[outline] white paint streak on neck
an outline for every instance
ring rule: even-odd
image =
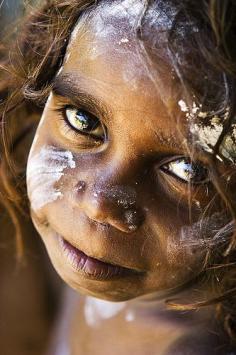
[[[99,325],[103,320],[107,320],[117,315],[118,314],[125,308],[126,304],[125,302],[115,303],[102,300],[94,298],[88,296],[86,299],[85,303],[84,310],[85,319],[88,325],[93,327]]]

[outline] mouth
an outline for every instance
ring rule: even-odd
[[[81,273],[81,272],[87,277],[97,280],[108,280],[126,276],[130,276],[135,274],[138,275],[142,274],[141,272],[136,270],[108,263],[87,255],[76,247],[63,238],[64,237],[59,236],[59,243],[64,254],[67,260],[74,270]]]

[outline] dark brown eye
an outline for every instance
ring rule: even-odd
[[[90,113],[73,107],[69,107],[65,109],[65,113],[66,119],[71,127],[77,131],[82,134],[88,135],[95,138],[102,140],[105,138],[105,132],[104,127],[101,123],[99,119]]]
[[[162,168],[163,171],[172,175],[173,176],[178,178],[187,183],[197,184],[204,183],[209,181],[209,172],[208,170],[205,166],[198,162],[192,162],[189,158],[185,158],[183,157],[184,158],[179,158],[163,165]]]

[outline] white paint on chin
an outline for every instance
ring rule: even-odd
[[[64,174],[64,170],[68,168],[74,169],[76,166],[72,153],[68,151],[61,151],[52,146],[43,146],[39,152],[29,158],[27,170],[27,182],[28,192],[31,204],[32,209],[35,211],[39,210],[47,204],[56,200],[63,197],[62,192],[54,186],[61,178]]]
[[[88,325],[93,327],[99,325],[101,321],[110,319],[118,314],[125,308],[126,304],[125,302],[115,303],[102,300],[94,298],[88,296],[86,299],[85,303],[84,310],[85,319]]]

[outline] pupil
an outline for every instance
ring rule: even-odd
[[[79,124],[81,129],[88,131],[90,131],[90,132],[97,128],[97,127],[99,124],[99,120],[95,117],[94,116],[83,111],[77,111],[76,116],[76,120]]]
[[[91,125],[91,123],[89,123],[89,119],[86,114],[85,114],[80,111],[80,113],[79,111],[76,115],[76,120],[79,122],[83,129],[89,129]]]
[[[200,182],[207,178],[208,173],[207,169],[203,167],[198,165],[199,164],[194,164],[190,165],[189,163],[189,170],[188,172],[190,179],[195,181],[196,182]]]

